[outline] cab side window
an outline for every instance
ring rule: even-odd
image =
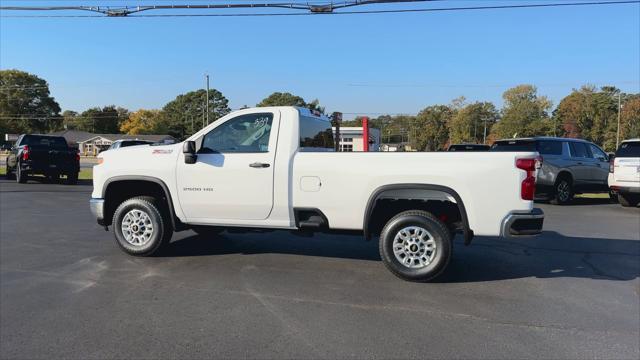
[[[590,144],[590,148],[591,152],[592,153],[594,158],[600,161],[608,161],[608,156],[598,147],[596,145]]]
[[[551,141],[545,140],[543,141],[539,141],[538,144],[538,152],[543,155],[562,155],[562,149],[563,145],[562,142],[558,141]]]
[[[229,120],[212,130],[203,137],[198,153],[202,154],[211,153],[253,153],[268,152],[270,134],[273,120],[273,113],[255,113],[239,116]]]
[[[569,142],[571,152],[571,156],[575,158],[591,158],[591,154],[586,144],[578,142]]]

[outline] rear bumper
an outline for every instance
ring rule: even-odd
[[[49,163],[28,161],[24,161],[20,163],[22,171],[27,171],[31,173],[40,174],[60,173],[65,174],[74,173],[78,173],[80,169],[77,164],[61,163]]]
[[[528,212],[515,212],[511,213],[503,220],[501,230],[501,237],[507,237],[530,236],[539,234],[542,232],[544,217],[544,213],[540,208],[535,208]]]
[[[103,225],[104,215],[104,199],[92,198],[91,198],[89,202],[91,212],[93,215],[97,220],[98,224]]]

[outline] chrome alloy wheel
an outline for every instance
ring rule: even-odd
[[[141,210],[133,209],[124,215],[121,225],[122,234],[127,242],[135,246],[144,246],[152,237],[154,229],[151,219],[147,213]]]
[[[394,239],[393,244],[393,251],[396,258],[400,263],[409,268],[416,269],[422,268],[428,266],[433,260],[436,253],[436,243],[432,235],[424,228],[416,226],[410,226],[399,230]]]

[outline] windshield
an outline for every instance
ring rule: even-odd
[[[67,149],[67,144],[64,138],[62,137],[43,136],[37,135],[26,135],[21,142],[21,145],[36,146],[48,147],[52,148],[63,149],[61,148]]]
[[[636,141],[634,142],[626,142],[620,145],[620,146],[615,155],[617,157],[640,157],[640,142]]]

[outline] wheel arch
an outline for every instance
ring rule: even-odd
[[[131,197],[147,195],[159,197],[161,204],[165,205],[169,213],[172,225],[175,230],[180,230],[184,228],[184,225],[175,214],[174,203],[168,187],[165,182],[158,178],[150,176],[136,175],[131,176],[128,175],[124,176],[117,176],[107,179],[104,184],[102,191],[102,197],[105,201],[104,225],[110,225],[112,222],[113,215],[118,205],[123,201]]]
[[[465,206],[459,194],[453,189],[443,185],[425,184],[418,184],[408,183],[406,184],[389,184],[378,187],[370,196],[366,205],[363,222],[363,228],[365,239],[370,239],[372,232],[371,219],[375,209],[378,200],[382,199],[385,193],[402,191],[402,200],[411,200],[411,194],[419,195],[420,193],[424,194],[425,191],[442,194],[446,196],[450,196],[454,198],[460,215],[465,245],[470,244],[474,234],[472,229],[470,229],[469,222]],[[441,196],[431,198],[431,200],[442,200]]]
[[[561,170],[556,177],[554,184],[557,184],[559,180],[559,179],[563,179],[566,178],[570,180],[571,184],[574,184],[574,177],[572,173],[570,171],[566,170]]]

